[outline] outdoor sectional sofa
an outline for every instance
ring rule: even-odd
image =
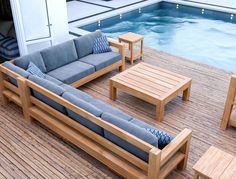
[[[70,41],[60,45],[61,50],[55,50],[58,46],[50,48],[40,52],[17,59],[12,63],[8,62],[0,65],[0,81],[1,99],[5,105],[11,100],[22,107],[24,115],[26,121],[30,123],[33,119],[37,120],[52,130],[100,161],[125,178],[164,178],[177,166],[178,170],[186,168],[191,136],[191,130],[185,129],[170,141],[166,143],[149,131],[155,131],[165,133],[156,128],[117,109],[108,104],[96,99],[88,94],[74,87],[83,84],[92,78],[86,78],[92,74],[87,73],[80,78],[78,83],[75,78],[65,78],[58,73],[50,73],[50,71],[60,68],[57,62],[49,61],[54,58],[47,58],[56,53],[55,61],[59,59],[68,61],[74,54],[68,53],[69,47],[73,48]],[[36,66],[46,73],[44,78],[32,75],[25,70],[30,61],[36,64]],[[81,38],[88,38],[99,32],[96,32]],[[44,69],[39,59],[41,59],[46,64]],[[118,43],[116,45],[121,47],[123,52],[123,46]],[[122,69],[123,61],[119,64]],[[64,44],[69,46],[62,48]],[[83,46],[78,49],[82,51]],[[106,67],[100,68],[105,69]]]

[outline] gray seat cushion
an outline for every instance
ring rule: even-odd
[[[111,106],[111,105],[104,102],[100,100],[94,99],[89,102],[104,112],[106,112],[116,116],[124,120],[128,121],[132,120],[132,116],[131,116],[120,110],[116,108]]]
[[[36,77],[38,76],[31,75],[30,77],[29,75],[29,80],[30,80],[39,85],[54,93],[59,96],[63,96],[61,95],[65,92],[64,88],[61,87],[52,82],[42,78]],[[34,90],[32,90],[32,92],[33,96],[45,103],[57,110],[65,114],[67,114],[65,107],[42,94]]]
[[[46,72],[46,68],[42,57],[40,53],[41,52],[37,52],[24,56],[20,57],[16,59],[15,60],[14,62],[16,66],[18,66],[26,70],[28,67],[30,62],[34,63],[44,74]]]
[[[124,130],[142,140],[154,146],[158,147],[158,138],[157,138],[153,135],[144,129],[137,126],[128,121],[126,121],[118,117],[108,113],[103,113],[101,117],[102,117],[102,119]],[[104,137],[122,148],[128,151],[134,155],[145,161],[148,161],[148,154],[135,146],[106,130],[104,130]]]
[[[70,84],[78,80],[91,74],[95,72],[95,70],[94,66],[87,64],[83,62],[77,61],[76,61],[69,64],[63,66],[47,73],[49,75],[63,82],[63,83]]]
[[[95,39],[102,36],[102,34],[100,30],[97,30],[97,31],[84,35],[76,39],[74,39],[75,45],[79,59],[80,58],[84,57],[90,54],[92,54],[93,50],[93,47]]]
[[[64,83],[60,81],[55,78],[52,77],[46,74],[45,75],[45,79],[54,83],[57,85],[61,85]]]
[[[4,62],[2,65],[12,71],[22,76],[23,77],[28,78],[30,75],[30,73],[23,69],[9,62]],[[10,82],[16,86],[17,86],[17,80],[15,78],[9,77]]]
[[[51,71],[58,68],[70,63],[78,59],[78,58],[73,40],[71,40],[63,43],[46,49],[41,51],[41,54],[43,58],[46,68],[47,72]]]
[[[63,87],[66,91],[67,92],[68,92],[76,96],[77,98],[82,99],[87,102],[89,102],[93,100],[94,100],[94,98],[88,94],[82,91],[71,86],[66,84],[62,84],[61,87]]]
[[[158,148],[161,149],[162,149],[170,143],[173,138],[171,135],[166,132],[162,131],[161,130],[146,123],[138,119],[135,119],[135,118],[130,121],[131,123],[136,125],[142,128],[143,128],[149,132],[154,135],[158,138]]]
[[[83,100],[77,97],[71,93],[67,92],[65,92],[62,97],[70,102],[75,105],[79,107],[96,116],[96,117],[100,117],[102,113],[102,111],[98,109],[98,108]],[[67,110],[69,117],[70,117],[78,122],[84,126],[95,132],[100,135],[103,136],[103,128],[84,118],[79,115],[68,109]]]
[[[121,57],[120,53],[114,52],[106,52],[108,53],[95,54],[91,54],[82,58],[78,59],[81,61],[92,65],[95,66],[96,71],[97,71],[106,67],[119,61],[120,59],[121,61]]]

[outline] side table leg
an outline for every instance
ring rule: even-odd
[[[141,40],[141,53],[140,60],[142,60],[143,56],[144,44],[144,40]]]
[[[117,97],[117,90],[113,85],[111,80],[110,83],[110,99],[115,101]]]
[[[195,173],[194,178],[195,179],[199,179],[199,177],[198,173]]]
[[[134,57],[134,45],[135,44],[131,43],[130,52],[130,61],[131,65],[133,65]]]
[[[156,115],[157,121],[161,122],[163,120],[164,116],[164,107],[165,109],[164,103],[161,102],[160,104],[159,102],[156,108]]]

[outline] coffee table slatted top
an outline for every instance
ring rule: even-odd
[[[134,66],[127,70],[111,78],[111,80],[119,82],[121,84],[123,84],[149,96],[163,100],[177,90],[186,83],[191,81],[191,78],[186,77],[169,71],[146,63],[138,63],[140,64]]]
[[[181,92],[183,92],[183,100],[186,101],[189,99],[190,94],[191,82],[191,78],[186,77],[164,69],[142,62],[115,76],[110,79],[110,99],[115,100],[117,96],[117,89],[128,93],[134,96],[144,100],[157,106],[156,112],[157,118],[160,122],[163,118],[164,114],[164,105],[177,96]]]

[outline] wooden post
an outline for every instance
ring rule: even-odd
[[[141,42],[141,54],[140,59],[141,61],[143,57],[144,45],[144,39],[142,39]]]
[[[161,122],[163,120],[165,111],[165,107],[164,102],[160,101],[162,102],[159,102],[156,106],[156,115],[157,121]]]
[[[178,169],[181,170],[186,169],[187,163],[189,152],[190,143],[191,139],[191,136],[190,136],[185,144],[180,148],[180,152],[184,154],[185,154],[185,156],[182,162],[180,162],[177,166]]]
[[[113,86],[113,82],[110,78],[110,99],[115,101],[117,97],[117,89]]]
[[[121,72],[125,70],[125,47],[123,44],[123,46],[119,51],[122,56],[122,64],[119,68],[120,73]]]
[[[134,43],[131,42],[130,56],[130,61],[131,65],[133,65],[134,57]]]
[[[4,89],[5,91],[4,82],[5,78],[3,72],[0,71],[0,94],[3,104],[3,105],[7,105],[7,104],[9,101],[7,97],[3,94]]]
[[[32,105],[30,98],[30,90],[26,83],[26,79],[22,77],[18,77],[17,80],[18,86],[20,93],[20,97],[22,104],[22,106],[24,117],[27,123],[31,123],[32,121],[32,117],[30,116],[29,109]]]
[[[228,92],[227,99],[226,99],[224,111],[221,124],[221,129],[225,130],[226,129],[229,122],[231,113],[233,108],[233,104],[235,99],[236,89],[236,75],[233,75],[231,78],[231,79]]]
[[[150,150],[149,154],[148,175],[148,179],[158,179],[160,174],[161,160],[161,150],[158,149],[158,148],[154,148]]]
[[[189,101],[191,88],[191,81],[187,89],[183,91],[183,95],[182,99],[185,101]]]

